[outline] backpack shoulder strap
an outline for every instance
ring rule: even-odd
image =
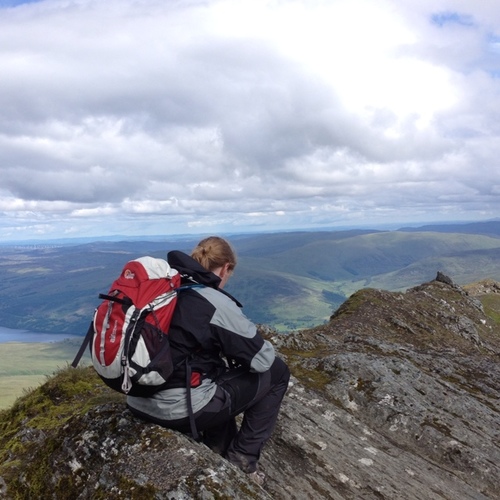
[[[93,336],[94,331],[93,320],[90,324],[89,328],[81,345],[71,365],[72,367],[76,368],[78,365],[82,357],[85,350],[89,344]]]

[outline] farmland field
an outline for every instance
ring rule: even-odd
[[[36,387],[45,381],[47,376],[51,375],[59,369],[65,367],[71,363],[81,343],[79,339],[73,339],[59,342],[47,343],[21,343],[14,342],[0,343],[0,410],[10,407],[19,396],[25,391]]]

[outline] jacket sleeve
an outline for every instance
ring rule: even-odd
[[[212,295],[211,300],[216,307],[210,323],[211,329],[219,341],[221,350],[226,357],[234,359],[254,372],[264,372],[270,368],[275,358],[274,346],[268,341],[263,339],[257,331],[256,326],[246,317],[238,306],[229,298],[214,290],[206,289]]]

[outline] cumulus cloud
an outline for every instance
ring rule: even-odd
[[[498,216],[499,171],[495,168],[499,152],[500,14],[493,1],[409,0],[286,0],[180,0],[168,3],[162,0],[41,0],[33,2],[0,1],[0,108],[0,211],[0,233],[5,239],[37,235],[84,234],[142,234],[212,230],[233,231],[255,227],[267,229],[459,219],[468,220]]]

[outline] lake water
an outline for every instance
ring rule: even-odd
[[[32,343],[41,342],[45,343],[50,342],[58,342],[70,338],[83,338],[75,335],[65,334],[57,334],[39,333],[22,330],[11,329],[0,326],[0,343],[13,342],[27,342]]]

